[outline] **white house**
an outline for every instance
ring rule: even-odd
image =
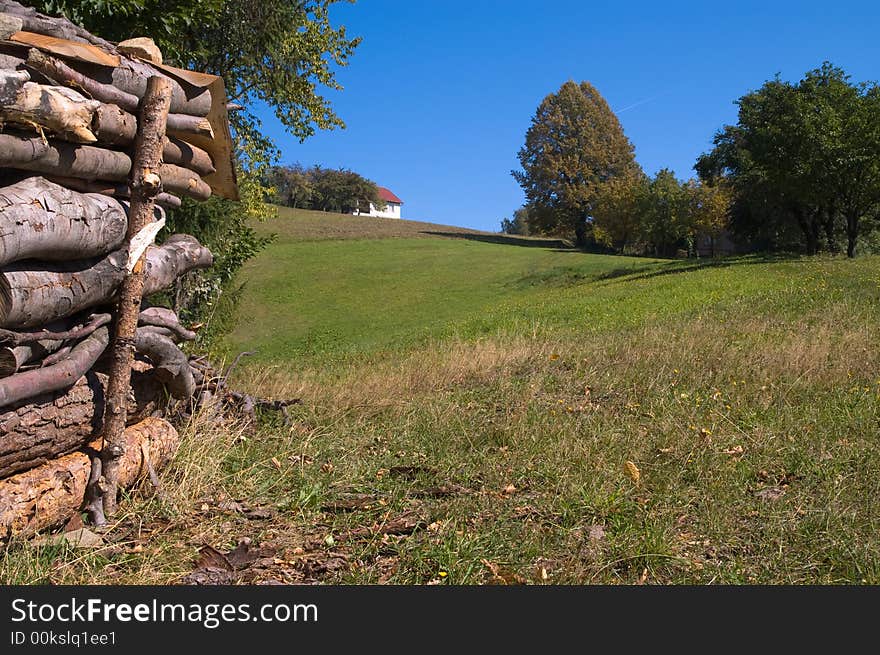
[[[368,213],[355,208],[353,215],[365,215],[379,217],[401,219],[401,206],[404,202],[390,190],[380,186],[378,189],[378,196],[386,202],[386,207],[383,211],[377,208],[371,202]]]

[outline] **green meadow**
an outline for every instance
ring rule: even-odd
[[[297,399],[286,422],[268,412],[254,425],[220,425],[203,416],[194,420],[180,455],[166,472],[167,496],[138,495],[118,529],[132,535],[127,548],[85,554],[23,545],[6,557],[2,578],[22,582],[174,582],[190,571],[202,543],[227,551],[245,538],[271,554],[251,581],[416,584],[585,584],[880,583],[880,258],[737,258],[710,260],[654,260],[581,253],[554,241],[520,240],[432,225],[281,210],[280,217],[258,227],[279,237],[241,273],[245,288],[235,328],[222,345],[222,354],[256,351],[231,373],[236,386],[266,398]]]

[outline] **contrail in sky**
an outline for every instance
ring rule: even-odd
[[[629,105],[619,110],[615,111],[616,114],[622,113],[629,110],[655,100],[664,95],[666,93],[661,93],[639,101]]]

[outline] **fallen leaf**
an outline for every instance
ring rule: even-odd
[[[209,545],[205,544],[199,550],[199,557],[194,565],[197,570],[210,570],[212,569],[231,572],[235,569],[225,555],[221,552]]]
[[[734,456],[738,456],[744,454],[744,449],[741,445],[737,445],[733,447],[722,451],[723,454]]]
[[[280,462],[277,458],[273,456],[270,460],[277,470],[282,470],[282,466]]]
[[[416,510],[411,510],[401,514],[394,518],[375,524],[371,527],[365,527],[356,529],[350,532],[345,537],[352,538],[370,537],[375,535],[392,536],[408,535],[420,529],[427,527],[428,523],[422,515]]]
[[[483,558],[481,561],[489,570],[492,576],[489,584],[502,585],[523,585],[527,583],[526,579],[514,572],[503,569],[496,564]]]
[[[641,484],[640,483],[641,474],[639,469],[634,462],[627,460],[624,465],[624,471],[629,478],[637,485]]]
[[[506,495],[509,495],[514,493],[518,490],[517,489],[513,484],[509,484],[503,488],[502,493]]]
[[[266,553],[262,551],[251,549],[251,541],[248,537],[240,540],[236,548],[225,556],[227,560],[232,566],[234,570],[240,570],[245,568],[258,559],[266,555]]]

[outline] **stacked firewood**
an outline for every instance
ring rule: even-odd
[[[0,540],[13,534],[30,534],[62,521],[82,507],[104,417],[110,355],[108,348],[114,334],[120,287],[143,252],[144,299],[172,286],[181,275],[213,264],[212,253],[190,235],[174,234],[157,246],[152,243],[164,223],[165,211],[179,207],[182,197],[204,200],[213,195],[236,198],[224,87],[218,78],[163,66],[159,50],[146,38],[111,45],[62,18],[47,17],[10,0],[0,0]],[[170,398],[191,405],[210,402],[225,380],[210,373],[204,362],[187,357],[179,345],[196,338],[172,310],[143,301],[138,318],[125,439],[131,442],[120,465],[120,484],[130,484],[169,459],[177,445],[177,433],[162,417]],[[155,222],[127,243],[130,189],[139,106],[152,76],[171,80],[171,102],[158,174],[162,187],[155,199]]]

